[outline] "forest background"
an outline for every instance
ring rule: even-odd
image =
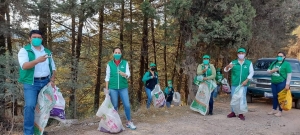
[[[191,83],[196,73],[197,64],[202,63],[202,56],[208,53],[211,57],[210,62],[220,69],[226,66],[231,60],[236,59],[236,51],[240,46],[247,49],[247,58],[254,61],[262,57],[274,57],[278,51],[287,52],[288,57],[300,59],[300,7],[300,0],[0,0],[0,122],[2,126],[1,130],[11,128],[16,118],[22,118],[22,111],[24,103],[22,85],[17,82],[19,69],[17,54],[20,48],[29,43],[29,32],[33,29],[39,29],[44,33],[43,45],[53,51],[53,57],[56,63],[57,71],[56,85],[61,89],[66,101],[66,114],[69,119],[88,117],[94,115],[104,98],[103,92],[106,63],[112,59],[112,49],[117,46],[123,49],[123,58],[129,61],[131,76],[129,80],[129,90],[131,106],[133,111],[139,109],[146,102],[146,96],[141,78],[148,69],[151,62],[157,63],[161,88],[166,86],[168,80],[173,80],[174,90],[181,93],[183,104],[188,104],[193,100],[197,88]],[[229,79],[228,73],[224,75]]]

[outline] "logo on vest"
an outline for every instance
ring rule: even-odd
[[[247,68],[246,64],[245,66],[244,64],[244,68]]]
[[[124,68],[123,64],[120,68]]]

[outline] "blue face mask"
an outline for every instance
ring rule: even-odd
[[[209,65],[209,60],[203,60],[203,64],[207,65],[208,63]]]
[[[283,57],[281,56],[277,56],[277,60],[280,61],[284,60],[283,59]]]
[[[42,43],[42,39],[38,38],[33,38],[32,41],[32,45],[38,47],[39,45],[40,47]]]
[[[115,54],[113,55],[115,60],[120,60],[120,59],[122,55],[120,54]]]

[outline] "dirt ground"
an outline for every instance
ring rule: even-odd
[[[284,135],[300,135],[300,110],[294,108],[290,111],[284,112],[282,117],[277,117],[273,115],[267,115],[267,112],[271,110],[272,106],[270,100],[261,98],[257,99],[254,99],[254,103],[248,103],[249,112],[245,114],[246,121],[239,120],[238,118],[227,118],[226,115],[230,112],[229,105],[230,100],[228,95],[221,95],[215,100],[213,116],[203,116],[199,113],[193,111],[189,109],[189,106],[175,106],[171,108],[152,108],[148,110],[145,109],[141,109],[136,112],[132,113],[133,121],[138,129],[134,130],[127,129],[119,134],[122,135],[155,135],[159,134],[168,135],[181,135],[185,134],[190,135]],[[100,119],[95,117],[84,121],[78,122],[81,124],[69,126],[71,127],[56,126],[46,127],[50,135],[94,135],[107,134],[97,131],[98,123]],[[125,122],[125,118],[122,111],[120,113],[124,124]]]
[[[187,106],[175,106],[171,108],[152,108],[148,110],[144,108],[132,113],[132,119],[137,127],[136,131],[128,129],[118,134],[123,135],[155,135],[159,134],[168,135],[184,135],[182,134],[191,135],[284,135],[300,135],[300,109],[293,109],[284,113],[282,117],[277,117],[273,115],[267,115],[267,112],[271,110],[272,106],[270,100],[261,98],[257,99],[254,99],[254,103],[248,103],[249,112],[245,114],[246,121],[239,120],[238,118],[227,118],[226,116],[230,111],[229,106],[230,100],[228,95],[220,95],[215,101],[213,115],[211,116],[204,116],[199,113],[193,111]],[[100,119],[95,116],[91,118],[80,121],[76,124],[69,126],[55,125],[45,128],[49,135],[105,135],[107,134],[97,130]],[[124,124],[125,122],[124,112],[120,111],[121,118]]]

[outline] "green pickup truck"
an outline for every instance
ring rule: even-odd
[[[248,102],[252,102],[252,97],[264,97],[265,93],[272,93],[271,88],[271,74],[267,72],[267,70],[270,65],[273,61],[276,61],[276,58],[262,58],[258,60],[257,60],[255,64],[254,65],[254,74],[253,79],[249,82],[251,82],[247,90],[247,100]],[[290,85],[290,89],[292,94],[293,100],[295,103],[295,108],[300,109],[300,64],[299,60],[290,58],[286,58],[285,60],[287,61],[291,64],[292,70],[292,77]]]

